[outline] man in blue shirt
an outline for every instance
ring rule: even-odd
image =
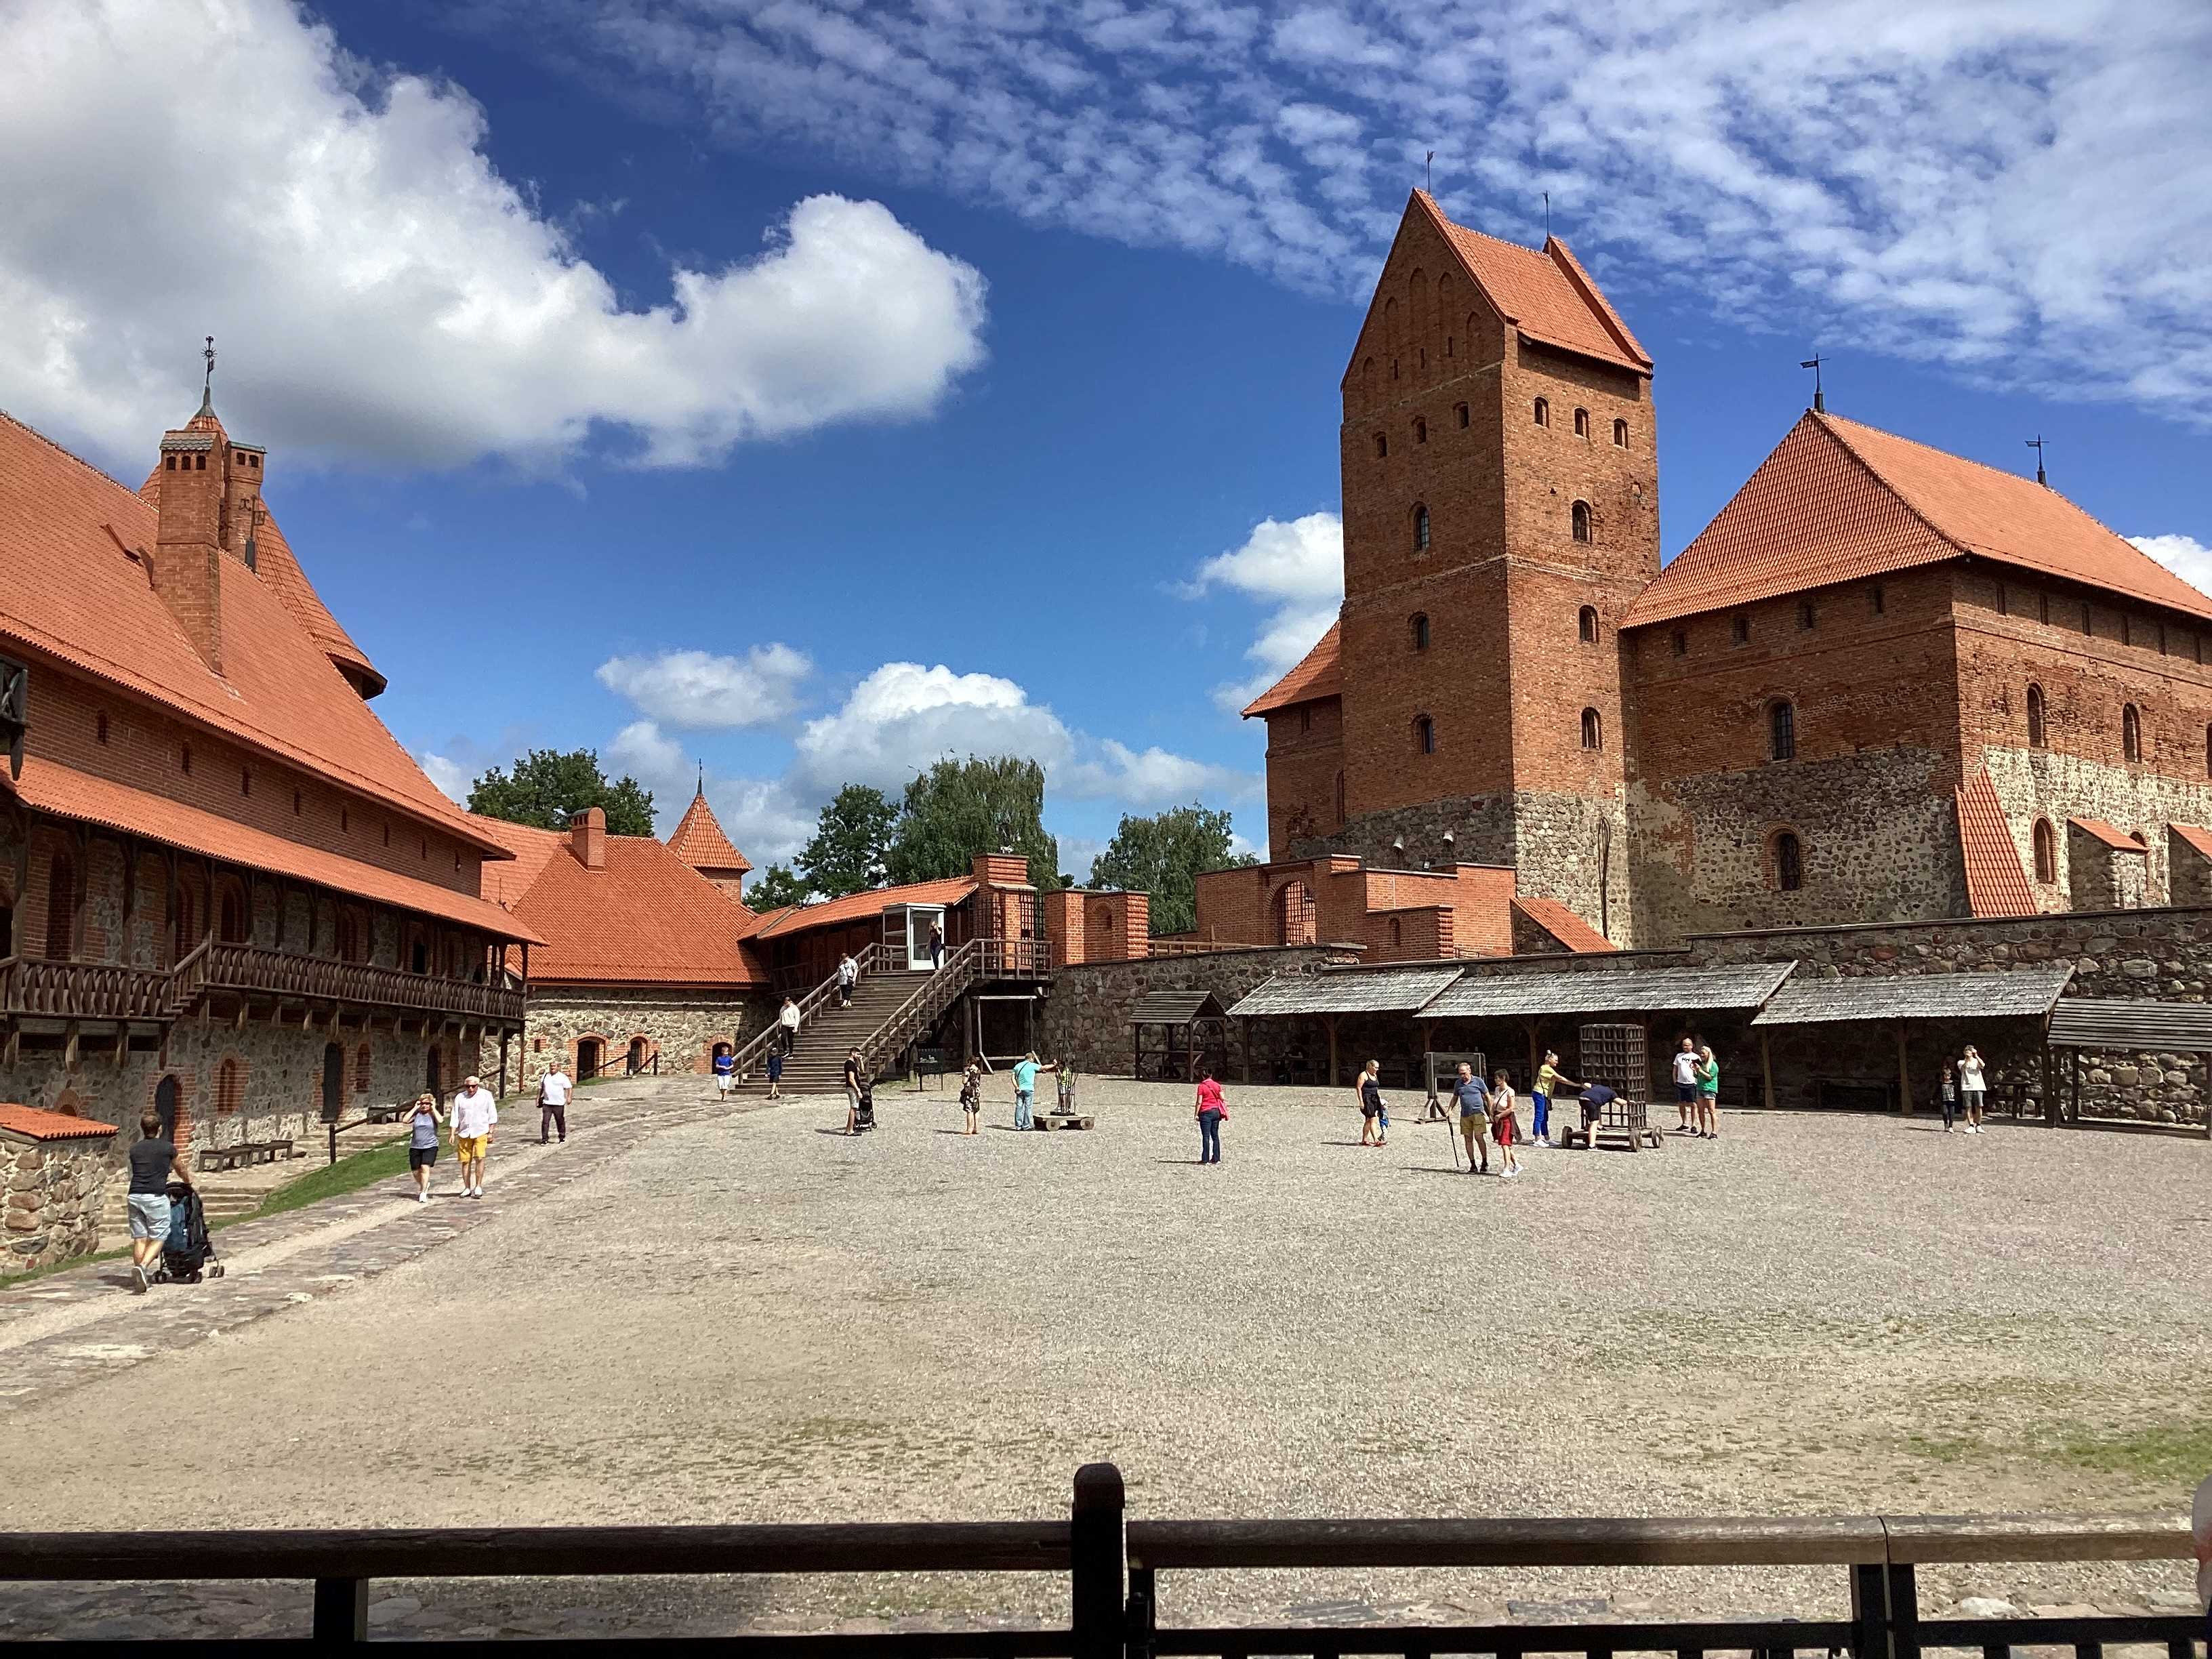
[[[1468,1172],[1487,1175],[1489,1160],[1489,1093],[1485,1085],[1474,1076],[1470,1064],[1461,1062],[1452,1091],[1458,1106],[1460,1131],[1468,1148]]]
[[[1584,1084],[1579,1098],[1582,1109],[1582,1126],[1586,1137],[1586,1143],[1593,1151],[1597,1147],[1596,1135],[1603,1122],[1605,1108],[1617,1099],[1617,1091],[1601,1081]]]
[[[1015,1089],[1015,1128],[1024,1130],[1033,1128],[1032,1108],[1036,1079],[1040,1071],[1056,1073],[1059,1069],[1058,1062],[1042,1066],[1033,1050],[1012,1067]]]

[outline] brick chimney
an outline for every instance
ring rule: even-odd
[[[152,586],[176,618],[193,647],[213,672],[222,672],[221,584],[222,538],[228,445],[211,412],[204,405],[205,428],[198,416],[187,428],[164,433],[161,446],[156,546],[153,558]]]
[[[605,865],[605,817],[603,809],[592,807],[573,814],[571,820],[571,849],[577,860],[589,870],[603,870]]]

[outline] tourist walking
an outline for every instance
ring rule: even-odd
[[[772,1044],[765,1061],[769,1088],[767,1098],[770,1100],[780,1099],[780,1085],[784,1063],[783,1054]]]
[[[782,1052],[787,1056],[794,1052],[801,1019],[800,1012],[795,1000],[787,994],[779,1012],[778,1021],[781,1034],[781,1041]]]
[[[1492,1127],[1501,1156],[1500,1178],[1516,1178],[1522,1170],[1515,1148],[1519,1137],[1517,1122],[1518,1102],[1506,1071],[1497,1072],[1489,1106]]]
[[[1984,1064],[1974,1046],[1966,1045],[1958,1067],[1960,1091],[1966,1121],[1965,1133],[1977,1135],[1982,1132],[1986,1081]]]
[[[1547,1049],[1532,1091],[1533,1115],[1529,1145],[1549,1146],[1549,1121],[1551,1103],[1557,1087],[1563,1083],[1577,1089],[1583,1085],[1566,1077],[1557,1069],[1558,1054]]]
[[[1036,1079],[1040,1071],[1057,1073],[1059,1063],[1041,1064],[1035,1052],[1030,1050],[1012,1069],[1015,1093],[1014,1127],[1024,1130],[1034,1127],[1032,1111]]]
[[[427,1090],[417,1096],[403,1117],[409,1132],[409,1167],[416,1187],[417,1204],[428,1203],[428,1177],[439,1153],[439,1129],[444,1120],[436,1096]]]
[[[927,940],[927,950],[931,959],[933,972],[942,968],[945,947],[945,938],[941,927],[933,921],[930,927]]]
[[[132,1261],[132,1288],[135,1293],[145,1294],[151,1283],[150,1267],[155,1266],[170,1232],[172,1207],[167,1188],[171,1178],[189,1188],[192,1183],[181,1156],[155,1110],[147,1109],[140,1118],[141,1139],[131,1146],[128,1155],[130,1183],[126,1200]]]
[[[859,1109],[865,1078],[865,1073],[860,1050],[856,1047],[849,1049],[842,1068],[842,1080],[848,1102],[848,1114],[845,1132],[848,1136],[859,1133]]]
[[[1958,1089],[1953,1063],[1948,1060],[1943,1063],[1939,1086],[1939,1100],[1944,1133],[1953,1133],[1958,1105]]]
[[[452,1099],[450,1118],[464,1196],[479,1199],[483,1195],[483,1183],[491,1130],[497,1121],[496,1104],[491,1094],[481,1087],[479,1078],[472,1075],[465,1078],[463,1089]]]
[[[541,1145],[549,1144],[550,1132],[556,1130],[560,1142],[565,1145],[566,1136],[565,1112],[574,1085],[557,1062],[541,1077],[538,1087],[538,1101],[541,1109]]]
[[[960,1100],[964,1122],[963,1134],[972,1136],[979,1133],[982,1071],[981,1061],[971,1057],[963,1071]]]
[[[1470,1064],[1462,1061],[1457,1069],[1457,1079],[1452,1090],[1458,1109],[1460,1133],[1468,1149],[1468,1172],[1486,1175],[1489,1173],[1489,1091],[1484,1084],[1474,1076]]]
[[[1197,1084],[1194,1110],[1201,1137],[1201,1164],[1218,1164],[1221,1162],[1219,1129],[1228,1115],[1220,1085],[1209,1073]]]
[[[841,1008],[849,1007],[859,970],[854,959],[848,951],[841,959],[837,971],[837,978]]]
[[[718,1096],[726,1101],[734,1081],[734,1062],[730,1046],[718,1042],[714,1047],[711,1066]]]
[[[1355,1089],[1357,1101],[1363,1120],[1360,1146],[1378,1146],[1387,1143],[1381,1125],[1386,1105],[1379,1085],[1379,1060],[1370,1059],[1363,1067]]]
[[[1720,1070],[1717,1058],[1710,1045],[1701,1045],[1698,1050],[1695,1073],[1697,1096],[1697,1129],[1692,1131],[1704,1138],[1717,1138],[1717,1099]]]
[[[1672,1061],[1673,1075],[1678,1098],[1678,1133],[1695,1133],[1698,1056],[1693,1037],[1685,1035]]]

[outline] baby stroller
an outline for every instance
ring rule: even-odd
[[[854,1118],[855,1133],[872,1131],[876,1126],[873,1109],[872,1081],[864,1078],[859,1082]]]
[[[162,1249],[161,1270],[155,1275],[155,1282],[198,1283],[204,1277],[220,1279],[225,1273],[213,1246],[200,1196],[193,1187],[173,1181],[167,1188],[171,1205],[171,1227]]]

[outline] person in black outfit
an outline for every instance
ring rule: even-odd
[[[150,1285],[149,1267],[157,1261],[170,1230],[171,1206],[166,1188],[171,1177],[187,1187],[192,1183],[178,1148],[164,1132],[160,1115],[149,1109],[139,1120],[143,1137],[128,1150],[130,1180],[127,1203],[132,1258],[133,1291],[143,1294]]]

